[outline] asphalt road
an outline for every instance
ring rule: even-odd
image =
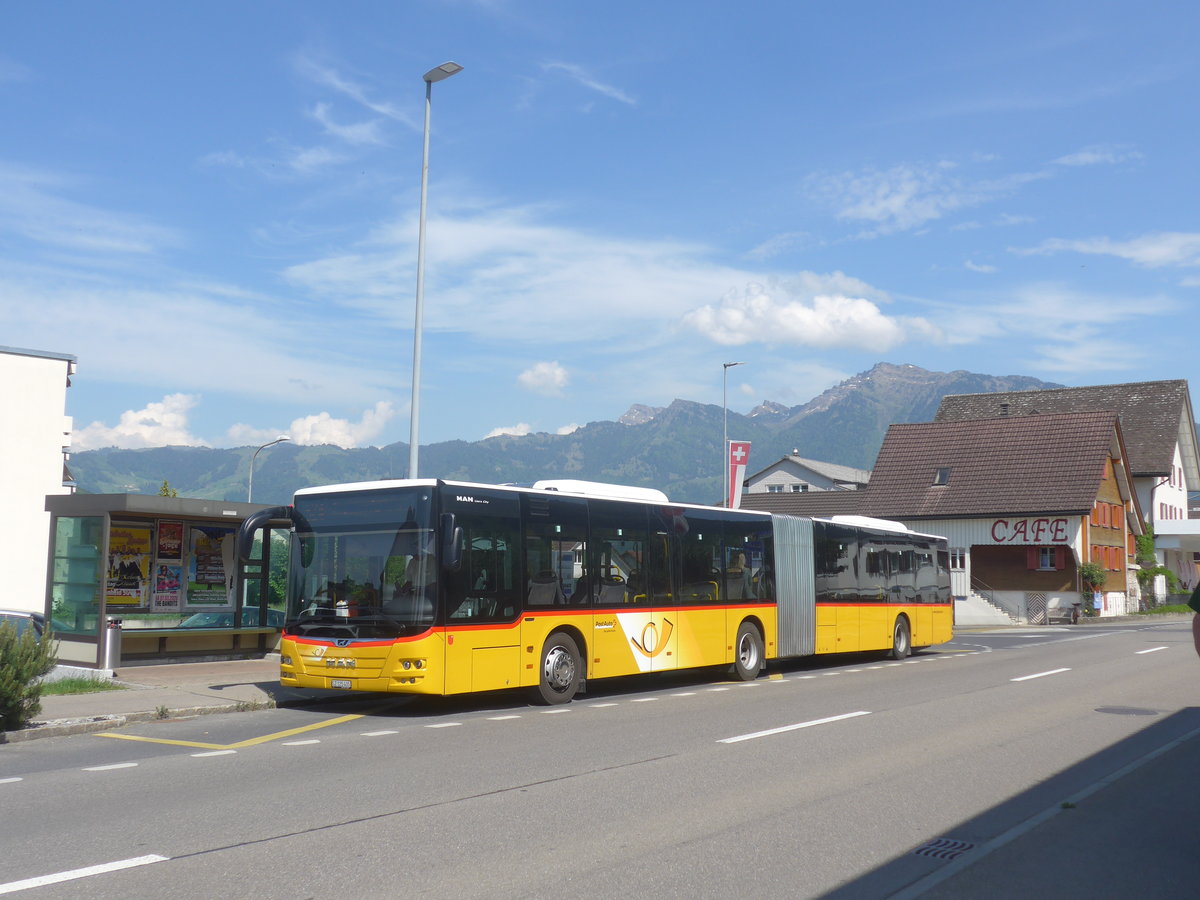
[[[31,898],[390,897],[711,897],[733,894],[815,897],[953,896],[973,885],[977,896],[1004,896],[1008,869],[988,870],[990,855],[978,855],[970,870],[945,878],[960,847],[979,848],[1200,725],[1194,707],[1199,672],[1187,622],[965,635],[899,664],[870,656],[802,661],[749,684],[727,682],[713,673],[592,683],[587,697],[561,708],[530,707],[522,695],[428,701],[373,697],[319,709],[282,709],[131,726],[109,734],[53,738],[0,748],[0,890]]]

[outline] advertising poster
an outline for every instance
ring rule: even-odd
[[[154,611],[163,612],[174,612],[179,610],[181,606],[182,586],[182,566],[175,564],[166,564],[159,562],[155,567],[155,572],[152,607]]]
[[[143,606],[148,603],[149,574],[152,540],[152,528],[148,526],[121,525],[114,523],[110,528],[108,569],[106,583],[106,602],[110,605],[122,605]]]
[[[188,606],[223,606],[232,604],[234,570],[231,555],[235,539],[235,530],[230,528],[192,525],[189,529],[190,544],[189,548],[187,602]],[[225,564],[228,555],[230,565]]]
[[[183,547],[183,522],[160,522],[158,528],[158,535],[156,555],[157,560],[161,562],[181,562]]]

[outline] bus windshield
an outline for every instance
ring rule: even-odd
[[[380,640],[416,634],[427,630],[434,622],[438,589],[437,539],[433,525],[432,488],[419,486],[348,493],[303,494],[296,496],[288,597],[287,632],[300,636],[337,640]]]

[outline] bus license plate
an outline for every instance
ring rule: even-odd
[[[346,679],[331,679],[330,685],[332,689],[352,689],[351,681]]]

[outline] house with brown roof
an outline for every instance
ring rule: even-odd
[[[1097,603],[1101,615],[1117,615],[1138,607],[1137,583],[1132,572],[1135,538],[1143,528],[1119,417],[1111,411],[891,425],[887,433],[868,486],[863,491],[778,495],[743,495],[743,507],[769,509],[774,512],[821,516],[856,514],[900,521],[919,531],[946,536],[951,551],[952,591],[958,599],[981,595],[1019,621],[1039,622],[1068,617],[1074,603]],[[1084,562],[1098,562],[1105,570],[1105,582],[1098,598],[1083,595],[1078,566]]]
[[[1200,491],[1200,453],[1189,389],[1186,380],[1157,381],[1028,391],[951,395],[944,398],[934,420],[938,422],[1082,412],[1109,411],[1119,415],[1127,446],[1129,467],[1144,521],[1154,529],[1157,561],[1175,573],[1185,590],[1190,591],[1198,581],[1193,555],[1200,550],[1200,522],[1188,518],[1188,491]],[[1166,594],[1166,582],[1159,577],[1154,590],[1160,598]]]

